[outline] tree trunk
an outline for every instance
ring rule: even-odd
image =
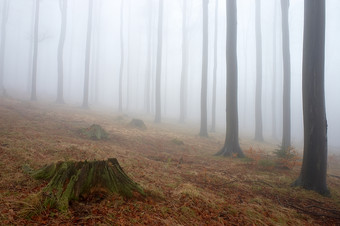
[[[69,206],[70,201],[76,201],[89,200],[92,198],[105,197],[114,193],[119,194],[125,197],[132,197],[135,191],[136,192],[144,195],[143,189],[136,183],[131,180],[125,173],[115,158],[111,158],[106,161],[75,162],[71,161],[67,162],[59,162],[44,167],[32,174],[35,179],[51,180],[43,190],[44,197],[43,201],[45,206],[50,206],[55,207],[61,211],[67,211]]]
[[[4,81],[4,58],[5,54],[6,36],[6,27],[8,19],[8,16],[9,4],[8,0],[4,0],[3,3],[2,17],[1,30],[1,34],[0,53],[0,96],[5,94]]]
[[[38,52],[39,36],[38,38],[39,32],[39,16],[40,4],[40,0],[37,0],[36,3],[35,13],[34,32],[34,37],[33,46],[34,44],[33,51],[33,58],[32,77],[32,81],[31,96],[31,100],[34,101],[37,99],[36,94],[36,88],[37,72],[37,68]]]
[[[88,103],[89,95],[89,81],[90,65],[91,61],[90,58],[91,52],[92,32],[92,24],[93,4],[93,0],[89,0],[88,15],[87,33],[86,46],[85,66],[84,89],[83,100],[82,108],[87,108],[89,107]]]
[[[262,114],[262,51],[261,18],[261,0],[257,0],[255,3],[255,16],[256,38],[256,79],[255,112],[255,140],[258,141],[263,141],[263,135]]]
[[[327,123],[325,107],[324,72],[325,38],[325,0],[309,0],[305,1],[304,12],[304,33],[303,56],[303,76],[302,80],[303,100],[304,132],[304,143],[303,162],[300,175],[293,185],[302,187],[309,190],[313,190],[324,195],[330,194],[326,184],[327,164]]]
[[[239,157],[245,157],[240,147],[239,142],[238,114],[238,106],[237,102],[238,94],[237,90],[238,84],[238,77],[237,54],[237,7],[236,0],[227,0],[227,52],[227,92],[226,96],[227,100],[226,104],[227,106],[226,118],[227,122],[226,137],[224,147],[216,155],[231,156],[235,154]]]
[[[211,131],[214,132],[215,132],[216,128],[216,96],[217,70],[217,51],[218,31],[218,0],[216,0],[215,3],[215,26],[214,45],[214,60],[213,79],[213,86],[212,111],[212,124]]]
[[[147,48],[147,63],[146,67],[145,84],[145,91],[144,96],[146,112],[149,113],[151,112],[150,95],[151,90],[150,89],[152,73],[151,72],[151,55],[152,31],[152,15],[153,17],[152,8],[152,2],[153,1],[149,0],[149,8],[151,12],[149,12],[148,21],[148,36],[147,41],[148,39]]]
[[[273,31],[273,71],[272,90],[272,136],[275,140],[276,138],[276,127],[277,123],[276,114],[276,95],[277,67],[276,69],[277,63],[277,26],[276,28],[277,22],[277,0],[275,0],[274,8],[273,12],[274,12],[273,18],[274,16]]]
[[[209,136],[208,135],[207,122],[207,87],[208,59],[208,0],[202,0],[203,4],[202,3],[203,9],[203,41],[202,62],[202,72],[201,93],[201,115],[200,136],[205,137]]]
[[[281,0],[282,18],[282,31],[283,65],[284,78],[283,81],[283,127],[282,142],[281,146],[282,150],[287,150],[291,145],[291,106],[290,102],[291,94],[291,69],[290,60],[289,27],[288,17],[289,5],[289,0]]]
[[[163,8],[164,0],[160,0],[159,3],[159,8],[158,27],[158,41],[157,54],[156,83],[156,90],[155,99],[156,107],[155,122],[160,124],[161,120],[161,82],[162,62],[162,43],[163,13]]]
[[[179,118],[180,123],[184,123],[185,120],[187,115],[187,96],[188,76],[188,41],[187,20],[187,0],[183,0],[182,21],[182,66],[181,75],[180,96],[180,120]]]
[[[124,36],[123,32],[124,32],[123,28],[124,22],[124,0],[121,1],[120,22],[120,42],[121,40],[120,47],[121,59],[120,66],[119,85],[119,111],[122,112],[122,99],[123,101],[122,92],[123,75],[124,71]]]
[[[58,49],[58,82],[57,101],[59,103],[64,103],[63,92],[64,69],[63,62],[64,46],[66,33],[67,17],[67,0],[59,0],[61,16],[61,29],[59,42]]]

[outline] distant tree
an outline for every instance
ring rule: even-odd
[[[89,81],[90,63],[91,50],[92,32],[92,26],[93,6],[93,0],[89,0],[88,9],[88,16],[87,33],[86,46],[85,65],[85,71],[84,84],[83,105],[82,103],[83,108],[88,108],[89,90]]]
[[[35,10],[34,29],[33,48],[33,58],[32,77],[32,81],[31,96],[31,100],[34,101],[37,99],[36,94],[37,73],[37,64],[38,56],[39,32],[39,24],[40,4],[40,0],[36,0],[35,6]]]
[[[187,96],[188,76],[188,38],[187,17],[187,0],[183,0],[182,17],[182,68],[181,73],[180,94],[180,118],[179,120],[182,124],[185,120],[187,115]]]
[[[7,0],[3,0],[2,14],[1,29],[1,34],[0,53],[0,96],[5,94],[5,90],[3,82],[4,80],[4,59],[6,43],[6,31],[7,31],[6,27],[8,19],[9,7],[9,1]]]
[[[227,92],[226,96],[227,100],[227,108],[226,117],[227,123],[225,143],[224,146],[216,155],[226,156],[230,156],[235,154],[239,157],[245,157],[240,147],[239,142],[238,119],[238,106],[237,101],[238,95],[237,91],[238,83],[238,77],[237,54],[237,7],[236,0],[227,0],[227,51],[226,49],[227,57]]]
[[[57,98],[57,102],[60,103],[64,103],[63,92],[64,69],[63,62],[64,46],[66,34],[67,16],[67,0],[59,0],[59,3],[61,15],[61,29],[59,41],[58,50],[58,83]]]
[[[160,124],[161,120],[161,82],[162,62],[162,46],[163,36],[162,38],[163,30],[163,10],[164,0],[160,0],[159,3],[159,7],[158,26],[158,35],[157,54],[156,77],[156,90],[155,99],[156,106],[155,122]]]
[[[290,111],[291,107],[290,101],[291,95],[291,69],[290,60],[289,27],[288,10],[289,12],[289,0],[281,0],[282,18],[282,39],[283,61],[283,73],[284,71],[283,80],[283,125],[282,142],[281,146],[282,150],[285,150],[291,146],[291,115]]]
[[[208,8],[209,0],[202,0],[203,12],[203,42],[202,63],[202,72],[201,93],[201,115],[200,136],[204,137],[208,137],[207,120],[207,85],[208,81],[207,77],[208,69]]]
[[[151,105],[150,100],[151,100],[150,96],[151,88],[150,90],[151,84],[152,73],[151,66],[151,60],[152,56],[151,52],[152,42],[152,21],[153,15],[152,4],[152,0],[149,0],[149,7],[148,7],[150,11],[148,14],[148,28],[147,41],[148,39],[147,46],[147,61],[145,75],[145,84],[144,97],[146,112],[149,113],[151,112]]]
[[[218,30],[218,1],[220,0],[216,0],[215,3],[215,25],[214,44],[214,60],[213,79],[213,84],[212,111],[212,122],[211,131],[214,132],[215,132],[216,126],[216,92],[217,74],[217,52]]]
[[[277,122],[276,117],[276,95],[277,89],[276,91],[277,77],[277,67],[276,69],[277,61],[277,36],[277,4],[278,0],[275,0],[274,8],[273,13],[274,13],[273,18],[274,16],[273,29],[273,72],[272,77],[273,75],[272,86],[272,137],[275,138],[276,138],[276,126]]]
[[[310,0],[305,1],[304,10],[303,69],[302,81],[303,101],[304,131],[304,144],[303,161],[300,175],[293,185],[302,187],[309,190],[313,190],[322,194],[329,194],[326,181],[327,167],[327,123],[325,107],[324,69],[325,43],[325,0]]]
[[[263,135],[262,114],[262,51],[261,18],[261,0],[257,0],[256,2],[255,0],[255,16],[256,38],[256,85],[255,106],[255,140],[259,141],[263,141]]]
[[[120,65],[119,84],[119,111],[122,112],[122,85],[123,81],[124,65],[124,36],[123,32],[124,32],[123,28],[124,22],[124,0],[121,0],[121,4],[120,19],[120,54],[121,52],[120,61],[121,59]]]

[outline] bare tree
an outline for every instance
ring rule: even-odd
[[[202,0],[203,12],[203,42],[202,63],[202,72],[201,93],[201,115],[200,136],[204,137],[208,137],[207,120],[207,86],[208,80],[207,82],[208,64],[208,6],[209,0]]]
[[[88,9],[88,14],[87,33],[86,46],[85,65],[85,70],[84,85],[83,104],[82,103],[83,108],[88,108],[89,104],[88,105],[89,93],[89,82],[90,62],[91,51],[92,31],[92,25],[93,5],[93,0],[89,0]]]
[[[277,63],[277,26],[277,4],[278,0],[275,0],[274,8],[273,13],[274,13],[273,18],[274,16],[273,29],[273,71],[272,90],[272,137],[275,138],[276,138],[276,126],[277,122],[276,117],[276,96],[277,72],[277,67],[276,69]]]
[[[291,95],[291,69],[290,60],[289,27],[288,17],[289,5],[289,0],[281,0],[282,20],[282,39],[283,61],[283,70],[284,74],[283,79],[283,129],[281,149],[285,150],[291,146],[291,115],[290,111],[291,107],[290,101]]]
[[[64,46],[66,34],[67,16],[67,0],[59,0],[59,3],[61,15],[61,29],[59,41],[58,50],[58,83],[57,98],[57,102],[60,103],[64,103],[63,92],[64,69],[63,62]]]
[[[119,111],[122,112],[122,85],[123,81],[124,65],[124,36],[123,32],[124,32],[123,28],[124,22],[124,0],[121,1],[120,21],[120,54],[121,52],[120,61],[121,59],[120,66],[119,85]]]
[[[187,17],[187,0],[183,0],[182,19],[182,67],[181,74],[180,95],[180,117],[179,121],[182,123],[185,121],[187,113],[187,96],[188,76],[188,38]]]
[[[214,60],[213,79],[213,84],[212,111],[212,124],[211,131],[214,132],[215,132],[216,122],[216,92],[217,74],[217,51],[218,31],[218,1],[220,0],[216,0],[215,3],[215,26],[214,45]]]
[[[163,30],[163,10],[164,0],[160,0],[159,3],[159,7],[158,26],[158,36],[157,57],[156,76],[156,90],[155,99],[156,107],[155,122],[160,124],[161,120],[161,82],[162,62],[162,46],[163,36],[162,38]]]
[[[5,54],[6,36],[6,27],[8,19],[9,7],[9,1],[7,0],[3,0],[2,18],[1,25],[1,34],[0,53],[0,95],[4,95],[6,93],[5,90],[3,82],[4,82],[4,58]]]
[[[307,0],[304,6],[304,24],[303,59],[303,74],[302,80],[303,102],[304,130],[304,144],[303,161],[300,175],[293,185],[302,187],[309,190],[313,190],[319,193],[327,195],[329,192],[326,181],[327,167],[327,123],[325,107],[324,69],[325,59],[325,0]]]
[[[151,111],[150,95],[151,89],[150,90],[152,74],[151,65],[151,60],[152,56],[151,52],[152,46],[152,21],[153,15],[152,4],[152,0],[149,0],[149,7],[150,11],[148,17],[148,33],[147,52],[147,60],[145,80],[145,89],[144,94],[145,106],[147,113],[150,113]]]
[[[255,16],[256,38],[256,85],[255,106],[255,140],[259,141],[263,141],[263,135],[262,114],[262,51],[261,18],[261,0],[257,0],[255,3]]]
[[[227,51],[226,49],[227,57],[227,92],[226,96],[227,100],[227,112],[226,117],[227,123],[225,143],[224,146],[216,155],[226,156],[230,156],[235,154],[239,157],[245,157],[240,147],[239,142],[238,117],[238,108],[237,99],[238,94],[237,90],[238,84],[238,77],[237,54],[237,7],[236,0],[227,0]]]
[[[39,22],[40,0],[37,0],[35,4],[35,16],[34,27],[33,54],[33,58],[32,77],[32,81],[31,96],[31,100],[34,101],[37,99],[36,94],[36,90],[37,72],[37,62],[38,56],[39,34]]]

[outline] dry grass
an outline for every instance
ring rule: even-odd
[[[275,150],[275,145],[254,143],[250,140],[241,140],[241,145],[251,159],[222,158],[213,156],[221,147],[224,139],[223,134],[214,134],[209,138],[201,138],[197,136],[197,129],[174,124],[156,125],[144,118],[148,130],[143,131],[127,126],[132,119],[125,115],[110,114],[56,105],[44,105],[0,98],[0,168],[0,224],[110,224],[128,225],[135,224],[160,225],[274,225],[287,225],[340,224],[340,183],[339,156],[335,155],[330,156],[329,171],[332,176],[327,179],[333,197],[324,197],[312,192],[290,187],[290,183],[298,176],[299,166],[295,166],[292,170],[282,170],[264,162],[274,160],[271,152]],[[42,208],[34,197],[47,184],[32,179],[24,173],[23,167],[29,165],[35,169],[49,163],[61,160],[81,160],[106,159],[112,157],[117,158],[127,174],[144,187],[148,196],[144,199],[123,199],[117,195],[98,203],[85,203],[73,202],[68,214],[62,214],[51,208]],[[109,139],[101,141],[88,140],[78,134],[79,129],[85,128],[93,124],[100,124],[109,134]],[[26,213],[37,212],[31,216]]]

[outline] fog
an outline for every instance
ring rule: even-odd
[[[90,64],[89,100],[90,108],[102,108],[118,111],[119,99],[119,78],[121,58],[120,24],[123,17],[124,58],[123,79],[123,112],[130,114],[146,114],[145,105],[146,79],[148,74],[148,44],[150,40],[151,59],[150,63],[151,85],[150,97],[151,103],[151,116],[155,111],[155,88],[157,49],[158,15],[158,0],[124,0],[123,16],[121,17],[121,0],[96,0],[93,5],[92,34]],[[269,0],[262,0],[261,24],[262,28],[262,52],[263,82],[262,105],[264,135],[265,141],[273,141],[279,144],[282,134],[282,34],[280,2]],[[6,26],[6,39],[4,56],[4,86],[8,95],[25,100],[30,100],[32,73],[32,53],[35,0],[9,0],[8,19]],[[240,136],[253,138],[255,128],[255,91],[256,69],[255,26],[255,0],[238,0],[238,41],[237,51],[238,59],[238,99]],[[183,0],[164,0],[162,69],[161,70],[162,119],[178,123],[180,108],[180,89],[182,62],[182,20]],[[89,1],[81,0],[67,0],[67,22],[64,52],[64,99],[67,105],[81,106],[83,97],[88,8]],[[40,0],[39,43],[37,66],[37,101],[53,102],[57,99],[58,69],[57,58],[61,19],[59,0]],[[339,90],[340,78],[340,13],[340,0],[326,0],[326,36],[325,75],[326,105],[328,124],[328,141],[332,151],[340,146],[340,119]],[[218,21],[215,20],[215,0],[209,0],[208,82],[208,125],[211,124],[214,53],[214,35],[215,23],[218,22],[217,51],[216,124],[218,131],[225,132],[226,96],[226,1],[219,0]],[[302,65],[304,0],[290,0],[289,17],[291,72],[291,90],[292,142],[294,146],[301,146],[303,138],[302,93]],[[199,125],[202,69],[202,0],[187,0],[188,70],[187,122]],[[274,60],[273,53],[274,27],[276,31],[276,55]],[[5,13],[4,4],[5,0],[0,0],[1,16]],[[273,120],[273,102],[277,119]],[[273,89],[276,97],[273,101]],[[274,65],[276,70],[274,77]]]

